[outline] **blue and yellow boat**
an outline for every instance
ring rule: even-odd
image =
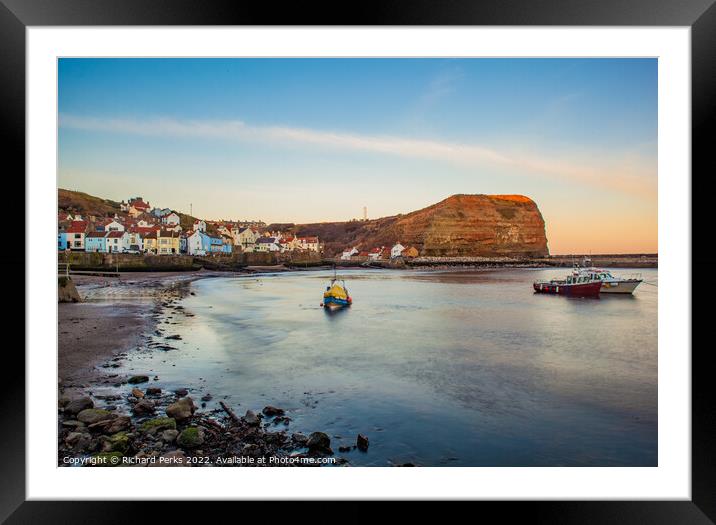
[[[323,302],[320,304],[325,308],[340,308],[349,306],[352,304],[352,300],[345,285],[345,281],[337,278],[335,274],[335,268],[334,271],[334,276],[323,295]]]

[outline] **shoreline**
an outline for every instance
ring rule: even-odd
[[[280,408],[267,405],[239,416],[221,400],[220,409],[202,410],[209,398],[193,399],[188,389],[164,390],[159,377],[151,374],[123,375],[114,371],[124,359],[136,352],[155,352],[170,348],[169,341],[158,343],[157,339],[166,339],[158,325],[164,313],[189,315],[178,302],[189,293],[189,284],[197,279],[233,276],[234,272],[202,271],[188,275],[184,272],[143,272],[118,281],[95,276],[72,276],[83,300],[79,303],[60,303],[58,309],[58,466],[320,466],[324,464],[345,465],[349,463],[330,448],[330,438],[324,432],[313,432],[308,435],[287,431],[291,418]]]

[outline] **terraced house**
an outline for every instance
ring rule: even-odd
[[[85,233],[87,226],[87,222],[83,221],[73,221],[66,231],[66,236],[67,248],[72,249],[70,250],[84,251],[85,247]]]
[[[144,237],[144,248],[146,252],[159,255],[165,255],[178,254],[180,251],[180,233],[162,229],[149,234]]]

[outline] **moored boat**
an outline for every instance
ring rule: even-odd
[[[601,293],[620,294],[632,294],[643,281],[641,274],[634,274],[627,276],[615,276],[608,270],[591,267],[591,260],[585,257],[582,268],[574,268],[580,275],[589,276],[590,278],[600,280],[602,284],[600,289]]]
[[[352,300],[345,285],[345,281],[341,279],[338,279],[334,268],[334,275],[326,289],[323,295],[323,302],[320,304],[325,308],[340,308],[349,306],[352,304]]]
[[[537,281],[533,283],[533,288],[536,293],[556,294],[561,295],[581,297],[598,297],[600,292],[602,282],[585,275],[580,275],[576,272],[563,279],[554,279],[547,281]]]

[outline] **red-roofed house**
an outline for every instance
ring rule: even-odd
[[[139,197],[130,200],[128,204],[128,211],[129,215],[135,218],[139,216],[144,213],[148,213],[150,209],[149,203],[144,202],[141,197]]]
[[[73,221],[66,230],[67,247],[71,249],[71,250],[84,251],[85,247],[84,243],[85,241],[85,235],[88,223],[84,221]]]
[[[299,249],[312,251],[319,252],[320,250],[320,245],[318,237],[312,236],[307,237],[302,237],[298,238],[298,245]]]
[[[180,224],[180,217],[175,211],[171,211],[160,216],[161,223],[166,225],[175,226]]]
[[[379,259],[385,248],[384,247],[380,247],[380,248],[377,247],[372,249],[369,251],[368,256],[371,260],[375,261]]]
[[[128,243],[128,234],[123,231],[110,231],[105,235],[106,242],[106,246],[107,252],[114,253],[120,253],[126,251]]]

